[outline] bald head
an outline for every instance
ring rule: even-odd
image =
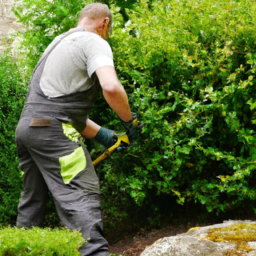
[[[88,4],[82,11],[79,18],[78,25],[82,26],[91,23],[96,22],[99,20],[103,19],[108,18],[109,21],[108,24],[109,29],[111,29],[113,20],[111,11],[110,10],[106,4],[96,3],[91,3],[93,4]]]

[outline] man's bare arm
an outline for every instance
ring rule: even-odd
[[[109,105],[117,114],[120,118],[121,119],[126,122],[130,121],[132,118],[132,114],[129,106],[128,97],[123,87],[117,77],[116,72],[114,68],[110,66],[105,66],[96,70],[96,73],[98,77],[101,86],[103,90],[103,94],[106,100]]]
[[[84,138],[89,139],[90,139],[94,138],[99,131],[101,127],[97,124],[91,120],[87,118],[86,127],[81,134]]]
[[[84,138],[89,139],[94,139],[97,143],[102,144],[105,148],[109,148],[115,144],[116,142],[116,136],[113,135],[115,134],[114,130],[111,130],[100,126],[91,120],[87,118],[86,127],[81,134]]]

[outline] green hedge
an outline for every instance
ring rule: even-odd
[[[9,255],[7,256],[40,255],[47,255],[66,256],[70,256],[81,255],[77,249],[84,244],[85,240],[82,238],[81,233],[75,231],[71,232],[66,229],[45,229],[35,228],[26,230],[17,228],[5,228],[0,230],[0,256]]]
[[[1,93],[0,102],[0,175],[0,223],[13,222],[18,211],[16,211],[19,197],[21,190],[21,174],[18,168],[18,163],[15,142],[15,130],[24,102],[26,91],[26,87],[23,86],[22,80],[14,59],[5,55],[0,55],[0,89]]]
[[[119,77],[127,90],[131,92],[130,97],[133,108],[140,114],[139,119],[145,123],[142,142],[131,148],[127,154],[121,158],[116,157],[104,170],[106,189],[111,183],[127,193],[139,203],[149,198],[152,191],[158,194],[169,194],[175,196],[180,204],[191,201],[202,203],[210,211],[220,212],[237,207],[248,201],[253,208],[256,197],[255,186],[255,176],[256,158],[255,113],[256,103],[255,99],[256,27],[255,9],[256,5],[255,1],[202,0],[184,1],[168,0],[164,1],[154,1],[149,9],[147,1],[141,1],[136,11],[129,11],[130,20],[125,27],[114,30],[112,38],[112,45]]]

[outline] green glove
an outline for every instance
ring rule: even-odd
[[[95,141],[100,144],[101,144],[107,149],[114,145],[117,141],[117,136],[115,135],[115,131],[102,127],[101,127],[98,133],[97,134],[93,139]]]
[[[136,113],[132,113],[132,119],[130,121],[126,122],[125,123],[122,119],[121,122],[123,126],[126,130],[127,131],[127,135],[131,138],[131,142],[134,142],[141,138],[141,131],[144,124],[140,124],[140,126],[137,119],[137,115]]]

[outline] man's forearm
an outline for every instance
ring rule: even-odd
[[[127,95],[122,85],[120,83],[120,86],[115,88],[115,90],[111,91],[103,90],[103,94],[106,100],[109,105],[116,113],[122,120],[126,122],[131,120],[132,118],[132,114],[130,109]]]
[[[129,106],[128,97],[123,87],[119,81],[118,79],[114,68],[109,66],[105,66],[96,70],[96,73],[98,77],[100,83],[103,90],[103,94],[110,107],[114,110],[121,119],[126,122],[130,121],[132,118],[132,114]]]
[[[81,134],[84,138],[89,139],[94,139],[97,143],[102,144],[105,148],[109,148],[115,144],[116,142],[115,135],[114,137],[115,131],[113,130],[111,130],[100,126],[91,120],[87,118],[86,127],[82,133]]]
[[[100,126],[91,120],[89,119],[87,119],[86,126],[82,133],[81,134],[84,138],[89,139],[91,139],[95,137],[99,131],[101,127],[102,126]]]

